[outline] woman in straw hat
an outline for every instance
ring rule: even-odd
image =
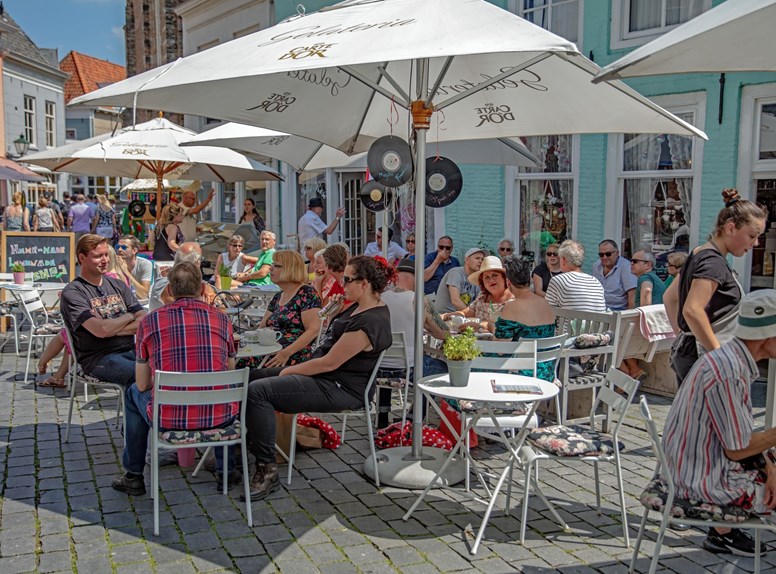
[[[470,283],[479,285],[480,293],[475,300],[471,302],[469,306],[461,311],[448,313],[443,316],[446,320],[454,316],[460,316],[475,319],[465,322],[460,329],[470,326],[476,331],[488,331],[501,313],[505,303],[513,299],[514,295],[509,291],[504,268],[500,259],[495,256],[489,256],[484,258],[479,270],[469,275],[468,279]]]

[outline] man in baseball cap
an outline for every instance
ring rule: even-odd
[[[468,279],[469,275],[479,270],[486,253],[483,248],[472,248],[466,251],[463,267],[456,267],[448,271],[443,277],[437,290],[435,305],[436,311],[441,314],[465,309],[479,294],[479,286],[471,283]]]
[[[663,444],[668,464],[661,472],[671,472],[678,498],[697,500],[722,506],[725,513],[731,513],[724,507],[739,507],[746,512],[759,512],[776,507],[776,467],[771,449],[776,447],[776,428],[754,432],[750,385],[759,377],[758,360],[776,358],[776,290],[766,289],[746,294],[742,300],[734,337],[724,345],[701,356],[691,370],[675,397],[664,427]],[[702,545],[711,552],[755,556],[755,544],[751,536],[739,529],[711,528]]]

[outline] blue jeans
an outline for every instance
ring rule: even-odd
[[[104,381],[115,383],[127,388],[135,382],[135,363],[136,359],[135,350],[133,349],[124,352],[106,355],[100,358],[97,364],[87,373]]]
[[[132,384],[125,392],[125,445],[121,463],[127,471],[134,474],[142,475],[145,464],[145,457],[148,446],[148,435],[153,423],[147,412],[147,407],[152,398],[151,391],[140,391],[136,385]],[[214,447],[216,462],[216,471],[221,472],[223,468],[223,449]],[[234,449],[231,445],[228,449],[228,468],[234,468]]]
[[[424,355],[423,360],[423,376],[426,377],[434,375],[443,374],[448,372],[447,362],[434,358],[428,355]]]

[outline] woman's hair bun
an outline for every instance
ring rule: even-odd
[[[733,188],[727,188],[722,190],[722,195],[725,202],[725,207],[729,207],[731,206],[741,199],[737,189]]]

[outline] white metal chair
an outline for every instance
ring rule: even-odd
[[[110,389],[117,393],[116,421],[116,428],[119,428],[123,411],[123,405],[125,388],[118,384],[101,380],[95,377],[85,374],[79,370],[77,353],[73,344],[73,340],[69,329],[64,329],[67,345],[71,352],[70,357],[70,367],[66,376],[69,380],[70,396],[68,411],[68,418],[64,442],[68,442],[69,438],[74,402],[75,404],[75,392],[78,381],[82,383],[84,388],[84,400],[88,401],[87,389],[88,385]]]
[[[376,378],[375,384],[377,391],[375,398],[378,399],[379,389],[386,389],[395,390],[399,392],[400,403],[402,407],[402,429],[405,423],[408,406],[409,390],[411,383],[409,376],[410,372],[409,365],[406,354],[406,342],[404,332],[392,332],[392,345],[385,351],[383,359],[395,359],[399,361],[402,366],[396,367],[385,367],[381,364],[381,368],[387,368],[399,370],[403,370],[406,374],[404,378],[384,378],[380,377]],[[379,405],[375,415],[375,426],[377,423],[377,416],[379,413]]]
[[[223,478],[223,494],[228,492],[227,448],[231,445],[241,445],[244,490],[248,525],[253,527],[247,454],[246,425],[240,421],[246,421],[247,394],[249,382],[249,368],[237,370],[202,373],[191,373],[155,371],[151,446],[152,490],[154,501],[154,535],[159,535],[159,470],[158,459],[159,449],[202,448],[222,447],[224,459]],[[239,403],[240,412],[239,417],[228,429],[217,429],[228,433],[225,438],[221,432],[189,431],[185,441],[176,442],[164,437],[158,426],[161,406],[223,405],[235,402]]]
[[[557,459],[566,463],[581,462],[590,463],[594,466],[597,511],[601,512],[600,482],[598,465],[603,462],[614,463],[616,476],[624,540],[627,548],[630,544],[622,480],[620,456],[619,432],[628,407],[633,400],[639,385],[637,381],[613,367],[608,370],[603,386],[599,388],[590,414],[589,427],[559,425],[537,429],[528,436],[529,445],[522,447],[520,454],[524,473],[524,491],[520,537],[520,543],[524,543],[530,488],[531,470],[541,460]],[[561,455],[551,450],[547,445],[565,443],[570,435],[574,435],[574,444],[586,443],[587,447],[585,451],[565,452]],[[611,435],[606,435],[596,430],[596,420],[610,420],[613,414],[616,421]],[[605,406],[606,414],[596,414],[601,405]]]
[[[365,418],[368,430],[370,450],[373,459],[375,471],[375,481],[378,488],[380,487],[377,456],[374,441],[374,429],[372,423],[372,419],[373,413],[371,409],[372,401],[370,397],[370,392],[374,386],[377,372],[386,352],[384,350],[380,355],[371,374],[364,393],[364,410],[357,410],[337,411],[347,416],[360,416]],[[296,450],[296,438],[297,420],[299,413],[295,413],[291,425],[291,432],[289,452],[288,457],[288,465],[287,482],[290,486],[291,482]],[[312,414],[337,414],[335,413],[309,413]],[[344,441],[344,429],[343,431],[343,443]]]
[[[665,454],[662,447],[661,439],[654,421],[651,415],[646,397],[642,396],[640,402],[640,411],[648,433],[657,462],[655,470],[655,477],[660,476],[668,487],[668,494],[662,510],[660,525],[650,565],[649,574],[655,574],[659,562],[661,547],[667,527],[672,523],[679,523],[691,526],[752,529],[754,533],[755,544],[754,573],[758,574],[760,570],[760,546],[761,530],[765,529],[776,533],[776,524],[754,515],[742,522],[693,518],[683,516],[673,517],[672,512],[676,495],[676,490],[670,473],[660,474],[661,469],[667,468]],[[633,573],[651,508],[645,506],[644,513],[641,522],[628,573]]]
[[[30,324],[30,328],[27,349],[24,384],[28,381],[29,368],[33,349],[39,340],[44,348],[45,346],[45,341],[57,335],[63,327],[63,322],[53,322],[49,317],[47,309],[41,298],[40,294],[35,288],[28,291],[15,291],[14,295],[22,308],[26,321]]]

